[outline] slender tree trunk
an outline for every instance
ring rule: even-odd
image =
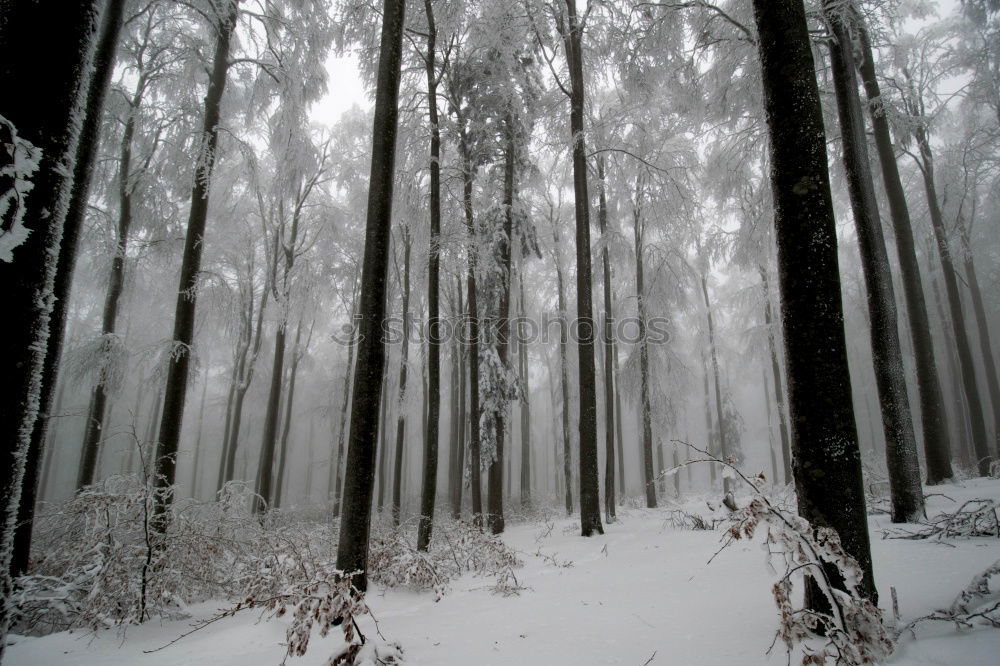
[[[284,370],[284,358],[286,342],[286,322],[283,320],[278,323],[275,339],[270,385],[264,420],[263,435],[258,462],[256,485],[258,499],[254,503],[254,513],[261,513],[273,505],[274,499],[272,495],[274,471],[275,449]]]
[[[786,485],[793,482],[792,471],[792,460],[785,404],[785,393],[782,383],[780,366],[773,323],[772,306],[766,268],[762,264],[759,268],[762,281],[764,294],[764,319],[767,330],[768,343],[779,428],[781,446],[783,481]]]
[[[616,388],[615,393],[615,412],[617,416],[615,423],[617,452],[618,480],[618,486],[620,501],[624,501],[626,492],[624,451],[622,427],[623,414],[621,396],[621,391],[616,389],[620,387],[619,363],[617,341],[614,333],[611,338],[611,351],[613,366],[613,375]]]
[[[52,481],[52,467],[56,452],[54,448],[57,438],[59,421],[53,421],[52,418],[62,418],[66,381],[59,382],[54,402],[53,410],[45,416],[47,420],[46,429],[46,442],[43,450],[44,458],[37,496],[35,504],[40,504],[46,501],[50,485]]]
[[[385,363],[385,347],[380,330],[385,316],[386,273],[390,238],[391,212],[402,42],[405,8],[405,0],[385,0],[379,57],[366,235],[359,308],[360,320],[357,364],[352,402],[350,445],[348,449],[340,541],[338,546],[337,569],[348,572],[359,571],[352,583],[363,593],[367,587],[367,568],[370,515],[378,423],[375,417]]]
[[[237,19],[239,0],[228,0],[217,27],[213,67],[205,99],[204,116],[191,199],[191,204],[177,296],[170,360],[168,369],[158,446],[155,463],[157,488],[168,490],[175,482],[176,460],[185,403],[194,332],[195,312],[212,174],[216,160],[222,99],[228,73],[230,44]],[[160,494],[156,511],[162,515],[170,498]]]
[[[352,298],[350,326],[350,338],[348,342],[348,354],[344,374],[337,439],[336,460],[331,460],[328,487],[332,491],[333,515],[340,516],[342,493],[342,471],[344,459],[344,444],[348,413],[347,409],[349,402],[355,347],[357,340],[357,329],[356,325],[359,301],[358,289],[360,284],[356,282]]]
[[[614,522],[616,518],[615,507],[616,503],[615,480],[615,387],[613,331],[614,324],[613,320],[611,274],[607,232],[608,217],[606,191],[605,166],[603,157],[599,157],[597,162],[599,184],[599,222],[603,245],[602,249],[604,312],[603,340],[604,344],[605,432],[606,465],[605,474],[605,515],[608,523]]]
[[[558,234],[554,229],[554,241],[556,257],[557,291],[559,314],[560,344],[559,342],[560,383],[562,403],[563,470],[566,515],[573,515],[573,507],[571,463],[572,459],[570,427],[570,408],[567,349],[568,345],[568,325],[563,274],[559,254],[559,241]]]
[[[907,205],[898,170],[887,117],[884,112],[872,51],[866,31],[858,15],[855,21],[863,57],[857,64],[865,90],[894,232],[907,311],[917,377],[928,484],[938,484],[952,476],[947,420],[935,361],[933,344]]]
[[[281,505],[284,488],[284,481],[288,455],[288,443],[293,413],[295,388],[299,363],[303,352],[300,348],[302,325],[302,318],[298,323],[293,348],[292,362],[289,373],[287,396],[285,402],[284,417],[282,421],[282,430],[279,442],[278,457],[278,467],[276,475],[276,485],[272,505],[276,508]],[[311,467],[308,475],[311,479]]]
[[[732,454],[727,437],[720,382],[720,377],[715,335],[713,315],[707,289],[707,279],[703,272],[701,276],[701,289],[706,309],[709,341],[709,352],[711,360],[716,410],[716,420],[718,424],[718,438],[720,446],[720,456],[722,460],[728,460]],[[733,491],[733,483],[730,477],[724,475],[723,482],[724,493],[728,494]]]
[[[398,410],[392,490],[392,504],[391,511],[394,526],[398,527],[400,522],[401,491],[403,460],[406,425],[406,399],[408,360],[409,336],[410,262],[411,250],[411,242],[408,229],[403,227],[403,245],[404,249],[402,307],[403,337],[401,347],[397,406]]]
[[[423,467],[423,480],[417,543],[418,550],[427,551],[432,533],[433,516],[437,487],[440,405],[440,353],[441,343],[439,326],[440,234],[441,203],[440,182],[440,134],[437,105],[437,74],[435,62],[436,40],[436,28],[431,0],[423,0],[428,22],[427,55],[426,64],[428,84],[429,120],[431,127],[430,164],[430,240],[428,274],[428,306],[427,427],[425,431],[425,441]]]
[[[988,476],[991,457],[984,416],[984,407],[976,376],[975,367],[963,312],[955,269],[952,259],[950,247],[936,192],[933,156],[925,129],[918,125],[914,132],[920,155],[919,165],[923,181],[931,219],[931,223],[938,249],[947,299],[966,400],[973,444],[980,476]]]
[[[716,455],[718,448],[716,445],[715,432],[713,425],[711,410],[712,402],[710,395],[708,365],[706,355],[702,352],[703,385],[704,405],[706,428],[706,450],[711,455]],[[709,465],[710,481],[710,488],[714,490],[716,479],[716,471],[714,463]]]
[[[600,512],[597,443],[596,387],[594,357],[594,333],[589,208],[587,185],[586,149],[584,131],[584,89],[582,41],[583,25],[577,20],[575,0],[566,0],[568,31],[566,40],[567,56],[571,85],[571,123],[576,225],[578,350],[580,384],[579,388],[580,406],[580,498],[582,535],[586,537],[596,533],[603,534]]]
[[[657,507],[654,469],[650,390],[649,386],[650,376],[648,346],[646,338],[646,322],[644,272],[644,255],[643,226],[641,208],[642,187],[641,180],[637,183],[635,206],[633,210],[634,234],[634,249],[636,264],[636,292],[640,371],[640,413],[642,444],[642,457],[644,488],[648,509]]]
[[[800,514],[815,527],[829,527],[837,532],[847,553],[856,559],[863,575],[858,588],[861,593],[876,603],[859,449],[852,404],[840,288],[836,231],[830,188],[821,109],[804,9],[801,0],[754,0],[766,113],[772,148],[772,176],[784,336],[788,369],[794,469]],[[807,589],[807,604],[812,608],[819,606],[822,594],[811,584]],[[835,568],[826,572],[836,580]]]
[[[834,31],[835,40],[829,43],[833,78],[843,145],[843,157],[865,279],[873,361],[886,446],[886,459],[890,485],[892,522],[916,522],[924,516],[924,503],[913,423],[908,400],[902,354],[899,341],[896,305],[888,256],[883,236],[873,186],[854,62],[853,49],[846,23],[839,9],[831,8],[831,0],[824,0],[824,10]]]
[[[532,501],[531,474],[531,431],[530,392],[526,337],[524,326],[525,315],[524,273],[522,261],[522,267],[519,277],[519,303],[517,339],[520,382],[523,398],[520,405],[521,453],[520,486],[520,501],[523,508],[530,508]]]
[[[965,222],[964,216],[961,212],[957,217],[956,224],[962,245],[962,255],[964,271],[976,321],[982,361],[990,397],[993,414],[993,456],[1000,456],[1000,382],[998,378],[987,318],[977,273],[975,268],[968,228]]]
[[[455,398],[453,405],[455,412],[454,418],[455,442],[454,466],[449,475],[451,486],[452,516],[457,520],[461,517],[462,493],[465,459],[466,401],[466,383],[465,360],[461,336],[457,336],[453,352],[453,364],[454,368],[453,379]],[[461,277],[456,276],[456,291],[458,306],[458,321],[464,329],[466,315],[463,302]]]
[[[768,448],[771,465],[772,483],[776,484],[779,477],[777,458],[774,449],[771,402],[766,365],[761,365],[762,377],[762,383],[764,390],[764,399],[768,437]]]
[[[199,408],[195,442],[194,447],[194,458],[192,466],[191,496],[198,499],[198,485],[202,443],[205,407],[209,380],[209,365],[206,360]]]
[[[388,446],[389,418],[389,395],[391,391],[388,375],[388,363],[385,363],[382,380],[383,386],[380,402],[380,415],[378,431],[378,494],[376,506],[376,512],[381,514],[385,505],[387,490],[387,471],[389,451]]]
[[[947,364],[947,373],[951,384],[950,401],[952,408],[951,416],[956,436],[957,454],[961,462],[967,466],[971,466],[975,454],[970,433],[961,378],[955,351],[957,346],[948,327],[948,316],[946,315],[938,282],[934,277],[934,273],[930,272],[928,276],[935,304],[937,316],[941,326],[941,330]]]

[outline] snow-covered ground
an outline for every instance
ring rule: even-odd
[[[403,646],[406,665],[446,665],[677,664],[681,665],[786,664],[788,658],[780,642],[768,653],[779,622],[770,589],[775,577],[767,568],[759,534],[752,542],[738,541],[707,563],[720,546],[722,533],[673,528],[669,511],[677,505],[656,510],[630,509],[605,528],[605,536],[581,539],[573,519],[509,526],[503,540],[519,552],[526,565],[515,572],[523,591],[507,597],[491,592],[492,579],[467,575],[455,581],[439,602],[431,592],[372,589],[368,598],[382,636]],[[283,660],[287,618],[261,621],[257,610],[219,621],[154,652],[190,629],[191,621],[152,622],[120,632],[56,634],[40,638],[17,637],[7,656],[7,664],[147,665],[206,664],[275,665]],[[1000,558],[1000,539],[915,540],[882,539],[889,517],[875,515],[870,519],[876,579],[883,608],[890,608],[890,587],[896,588],[903,623],[948,605],[975,575]],[[945,623],[926,623],[900,642],[892,665],[953,664],[967,666],[1000,664],[1000,631],[984,627],[961,631]],[[956,508],[965,499],[980,497],[1000,498],[1000,481],[980,479],[934,489],[929,502],[929,515]],[[290,665],[323,664],[339,640],[334,631],[328,639],[313,638],[306,656],[287,660]],[[205,603],[189,608],[192,618],[208,618],[223,604]],[[376,634],[370,617],[360,624],[366,635]],[[685,507],[705,509],[703,503],[691,499]]]

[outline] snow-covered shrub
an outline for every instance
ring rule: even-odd
[[[171,560],[173,548],[166,547],[169,539],[152,528],[158,490],[132,476],[114,476],[97,485],[86,488],[55,511],[36,518],[34,553],[41,554],[33,563],[31,574],[18,579],[15,591],[16,625],[19,631],[38,634],[67,629],[82,628],[96,629],[116,625],[138,623],[152,616],[169,617],[177,614],[184,584],[181,571]]]
[[[775,639],[781,639],[790,655],[796,649],[802,650],[802,665],[831,663],[852,665],[881,663],[891,656],[895,645],[883,622],[881,611],[858,590],[864,575],[860,566],[844,549],[836,531],[828,528],[817,528],[778,501],[772,501],[764,492],[766,482],[763,473],[751,478],[743,474],[731,460],[724,461],[692,445],[704,458],[684,463],[703,462],[722,465],[725,474],[740,481],[749,494],[749,502],[732,513],[730,526],[725,535],[723,548],[738,540],[751,538],[763,528],[768,567],[773,571],[781,570],[781,575],[771,590],[779,612],[779,628]],[[824,610],[807,607],[793,600],[793,589],[796,583],[804,585],[808,579],[825,599],[828,607]],[[774,567],[775,562],[780,562],[782,568]]]
[[[516,580],[512,573],[513,569],[523,566],[523,562],[500,538],[466,521],[449,521],[437,516],[431,544],[427,552],[420,552],[410,542],[413,530],[406,525],[394,529],[383,527],[376,530],[371,539],[369,551],[369,575],[372,582],[389,587],[405,587],[421,590],[433,590],[439,600],[446,591],[449,581],[466,572],[497,577],[498,581]]]
[[[965,502],[955,511],[941,513],[933,518],[922,523],[923,527],[915,531],[902,527],[894,527],[884,531],[885,537],[890,538],[918,540],[931,538],[938,539],[950,538],[995,537],[1000,536],[1000,517],[997,503],[990,499],[973,499]]]
[[[966,588],[959,593],[947,609],[939,609],[930,614],[913,620],[899,631],[899,637],[908,632],[912,633],[915,626],[925,621],[940,621],[954,623],[957,629],[970,628],[977,624],[984,624],[1000,629],[1000,600],[995,599],[995,593],[990,590],[989,581],[995,576],[1000,576],[1000,559],[974,577]]]

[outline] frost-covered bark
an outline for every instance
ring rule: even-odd
[[[436,46],[437,32],[431,0],[423,0],[428,24],[427,53],[425,60],[428,86],[429,121],[431,128],[430,157],[430,241],[428,267],[428,304],[427,425],[424,435],[425,439],[423,467],[423,478],[417,546],[419,550],[426,551],[429,546],[437,484],[439,418],[440,414],[440,352],[441,342],[438,337],[439,307],[441,201],[440,172],[440,133],[437,104],[437,88],[440,78],[436,64]]]
[[[603,533],[600,515],[597,442],[596,384],[594,358],[594,325],[592,299],[592,279],[589,206],[587,179],[586,146],[584,131],[584,87],[582,41],[583,24],[577,17],[575,0],[566,0],[567,19],[564,38],[571,84],[570,120],[574,182],[576,231],[577,329],[579,333],[578,345],[580,386],[579,447],[581,530],[584,537]]]
[[[787,484],[792,483],[792,460],[785,404],[785,393],[783,385],[773,323],[773,314],[767,270],[764,266],[760,266],[759,271],[762,279],[764,306],[764,321],[767,332],[768,348],[771,366],[776,408],[778,415],[782,460],[782,483]]]
[[[347,460],[340,538],[336,566],[343,572],[361,571],[354,579],[354,585],[363,593],[367,588],[368,541],[378,425],[377,413],[385,363],[385,347],[381,331],[385,313],[386,278],[390,236],[401,57],[405,9],[405,0],[384,0],[374,119],[372,157],[359,309],[359,338],[351,413],[351,429]]]
[[[824,9],[836,38],[829,45],[832,72],[841,131],[844,163],[866,287],[872,356],[886,445],[886,459],[890,485],[892,522],[917,522],[925,513],[914,429],[908,400],[902,354],[899,341],[896,304],[888,255],[883,236],[870,169],[853,53],[845,15],[829,0],[825,0]]]
[[[64,226],[53,292],[54,301],[49,328],[49,343],[42,373],[39,419],[35,422],[25,463],[25,474],[15,536],[12,569],[15,574],[27,572],[29,562],[33,521],[42,460],[62,352],[70,293],[79,240],[89,197],[90,183],[103,112],[104,101],[112,72],[122,23],[124,0],[107,2],[102,15],[100,32],[95,44],[92,75],[87,89],[85,113],[74,166],[73,189]]]
[[[934,352],[919,266],[916,255],[909,213],[898,169],[888,121],[884,110],[871,47],[866,30],[859,16],[855,15],[853,25],[857,30],[862,58],[857,64],[866,94],[872,126],[895,237],[916,370],[927,472],[927,483],[932,484],[940,483],[952,476],[947,420]]]
[[[654,472],[652,423],[651,409],[649,355],[648,351],[644,259],[646,249],[644,235],[645,223],[643,218],[642,205],[644,186],[641,176],[637,181],[635,199],[633,203],[633,234],[635,261],[635,277],[640,374],[640,399],[639,410],[641,437],[641,453],[642,471],[647,507],[652,508],[657,506]],[[713,474],[712,480],[714,484],[714,466],[712,466]]]
[[[409,303],[410,295],[411,239],[408,228],[404,226],[402,231],[403,235],[402,317],[402,339],[399,363],[398,395],[397,404],[398,414],[395,434],[396,434],[392,488],[391,509],[394,526],[398,526],[400,521],[402,473],[406,426],[406,400],[410,319]],[[383,461],[388,453],[383,451]]]
[[[40,3],[4,2],[0,7],[0,90],[5,91],[0,107],[4,134],[16,135],[41,152],[37,171],[31,178],[32,190],[16,204],[9,201],[0,224],[0,237],[17,232],[14,215],[20,215],[21,233],[3,244],[0,272],[8,321],[0,346],[3,382],[0,387],[0,487],[0,605],[0,660],[3,654],[9,625],[10,575],[14,537],[29,451],[40,407],[44,366],[50,340],[50,323],[63,231],[72,192],[75,158],[86,109],[93,41],[100,2],[71,3],[56,13]],[[0,157],[0,168],[5,172],[21,156],[12,140],[5,136]],[[5,195],[18,181],[3,172],[2,184]],[[34,67],[25,67],[26,59],[34,59]]]
[[[799,0],[753,0],[754,14],[759,36],[757,44],[761,61],[766,115],[772,153],[771,173],[782,305],[781,314],[788,366],[789,395],[795,480],[800,514],[815,527],[829,527],[837,531],[847,553],[854,557],[863,573],[858,592],[874,601],[877,596],[874,584],[859,449],[853,410],[843,322],[836,235],[825,147],[825,134],[803,3]],[[820,602],[812,586],[811,608]]]
[[[520,452],[521,458],[520,481],[520,500],[522,507],[527,508],[531,506],[532,499],[531,478],[531,430],[530,391],[528,367],[528,347],[526,343],[525,318],[525,302],[523,261],[518,281],[519,285],[518,314],[518,327],[516,340],[519,365],[519,380],[522,398],[519,404],[521,447]]]
[[[706,274],[702,273],[700,280],[701,290],[706,311],[708,337],[709,335],[709,355],[712,370],[716,412],[716,418],[719,425],[718,433],[720,454],[721,460],[728,460],[732,454],[728,440],[722,401],[718,358],[713,313],[708,294]],[[729,476],[724,476],[723,483],[723,491],[728,494],[733,491],[733,481]]]
[[[603,338],[604,348],[605,436],[606,461],[605,476],[605,515],[608,522],[612,522],[616,519],[615,458],[615,429],[616,417],[614,357],[614,345],[611,274],[608,245],[608,213],[604,157],[599,157],[597,162],[599,185],[599,223],[602,239],[603,296],[604,306]],[[617,464],[621,465],[620,459]]]
[[[164,400],[155,458],[155,482],[158,488],[169,488],[175,481],[178,445],[186,397],[194,334],[195,314],[212,176],[217,157],[221,103],[228,74],[230,45],[237,18],[239,0],[228,0],[219,10],[215,27],[216,40],[211,74],[205,99],[203,126],[199,139],[195,173],[175,310],[171,352],[164,394]],[[161,501],[169,501],[169,496],[160,493]]]
[[[570,408],[567,349],[568,345],[568,327],[563,270],[561,264],[558,232],[553,224],[553,237],[555,248],[557,284],[557,301],[559,313],[559,379],[562,405],[561,414],[561,428],[563,443],[563,476],[565,508],[567,515],[573,514],[573,507],[571,463]]]

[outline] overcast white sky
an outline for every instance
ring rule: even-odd
[[[344,112],[356,104],[363,109],[370,108],[372,104],[363,85],[359,75],[357,57],[353,54],[342,57],[332,55],[327,59],[328,78],[328,91],[325,97],[313,107],[310,115],[313,121],[329,126],[333,126]]]

